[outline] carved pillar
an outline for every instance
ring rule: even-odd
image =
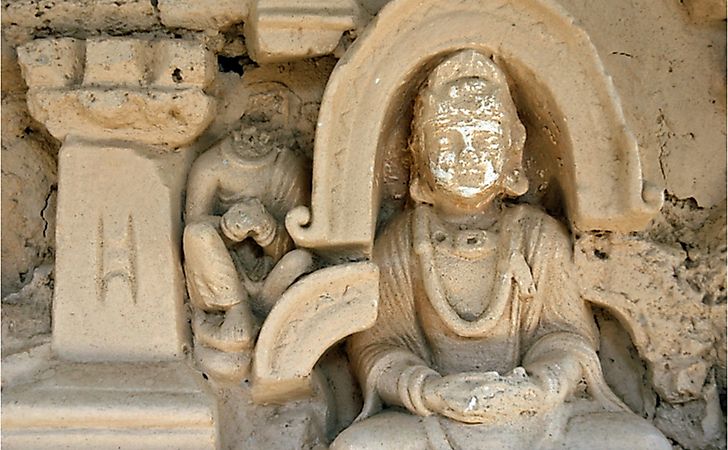
[[[192,141],[212,120],[213,100],[201,90],[213,79],[215,65],[211,54],[196,42],[171,40],[105,39],[81,41],[73,39],[38,40],[21,48],[19,57],[29,86],[28,103],[32,115],[63,143],[59,156],[59,198],[57,224],[57,264],[53,343],[58,356],[76,360],[167,360],[180,358],[187,340],[183,306],[184,285],[179,252],[182,195],[190,152],[175,149]]]
[[[215,402],[183,360],[189,341],[180,250],[182,196],[192,151],[186,147],[211,123],[215,101],[203,92],[216,73],[215,57],[198,41],[177,39],[105,38],[82,40],[64,38],[35,40],[19,49],[19,58],[28,87],[28,105],[32,115],[63,143],[59,156],[59,193],[57,217],[56,283],[53,316],[53,351],[60,361],[52,380],[10,392],[3,420],[5,442],[23,447],[63,442],[74,447],[96,447],[118,442],[131,447],[216,447]]]

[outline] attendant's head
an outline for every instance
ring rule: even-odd
[[[499,195],[519,196],[526,192],[528,185],[521,166],[522,154],[526,136],[525,129],[518,117],[504,73],[490,58],[474,50],[462,50],[448,57],[437,66],[428,77],[416,99],[413,124],[412,147],[414,162],[411,192],[416,200],[466,211],[478,211]]]

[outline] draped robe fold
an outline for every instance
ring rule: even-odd
[[[440,276],[432,265],[431,252],[425,251],[434,242],[428,224],[433,221],[434,214],[428,205],[419,205],[396,218],[384,231],[375,244],[373,259],[381,269],[379,317],[373,327],[352,337],[349,342],[349,354],[364,391],[365,404],[360,419],[373,415],[384,406],[376,385],[384,371],[397,364],[424,365],[443,375],[468,371],[497,371],[502,374],[520,365],[524,356],[533,347],[544,346],[538,343],[551,340],[547,345],[558,345],[579,355],[590,396],[591,409],[622,412],[626,409],[605,384],[597,356],[598,336],[590,309],[580,297],[573,273],[570,238],[563,225],[536,208],[527,205],[505,206],[498,223],[496,256],[492,269],[496,271],[492,290],[482,293],[486,306],[481,318],[470,322],[459,317],[460,323],[454,324],[431,299],[432,287],[427,277]],[[471,432],[479,426],[461,424],[441,417],[439,421],[446,432],[453,433],[453,427],[465,427]],[[501,311],[495,303],[498,295],[505,296]],[[475,322],[493,322],[479,327]]]

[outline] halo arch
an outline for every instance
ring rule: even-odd
[[[293,209],[287,218],[288,231],[299,246],[313,248],[324,254],[353,258],[370,255],[379,213],[382,187],[387,183],[384,155],[406,150],[406,137],[409,132],[409,106],[419,81],[442,56],[467,47],[491,54],[504,67],[514,85],[514,97],[529,130],[530,152],[546,177],[563,196],[564,210],[573,228],[583,230],[631,231],[644,227],[662,204],[661,191],[643,179],[636,141],[627,127],[617,94],[587,34],[552,0],[467,0],[456,2],[429,0],[395,0],[384,7],[338,63],[326,87],[318,120],[314,153],[312,208]],[[544,145],[534,155],[534,141]]]

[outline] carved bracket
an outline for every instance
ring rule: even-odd
[[[319,0],[315,2],[296,3],[289,0],[259,0],[253,4],[245,32],[247,45],[253,59],[259,62],[274,62],[325,55],[333,52],[345,31],[357,29],[370,18],[354,0]]]
[[[315,364],[325,351],[337,342],[349,335],[370,328],[376,320],[379,294],[379,269],[374,263],[364,262],[336,266],[322,269],[307,276],[290,287],[283,295],[271,312],[261,330],[255,350],[253,372],[254,379],[253,390],[254,400],[259,403],[274,403],[288,401],[294,396],[310,393],[310,375]]]

